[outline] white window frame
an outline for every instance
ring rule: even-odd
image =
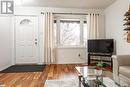
[[[72,16],[67,17],[69,16],[61,16],[56,18],[56,23],[57,27],[56,34],[57,35],[56,38],[56,46],[59,48],[72,48],[70,47],[75,48],[79,48],[77,47],[81,48],[85,48],[86,46],[84,44],[84,39],[83,41],[84,32],[83,34],[84,30],[83,27],[84,29],[84,24],[85,18],[87,20],[85,16],[74,15]],[[71,46],[67,45],[68,46],[62,45],[60,43],[60,20],[63,19],[67,19],[65,18],[72,19],[79,19],[80,21],[80,45],[69,45]]]

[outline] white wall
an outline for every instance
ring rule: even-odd
[[[56,13],[63,13],[61,12],[66,13],[97,13],[101,14],[101,21],[100,19],[101,25],[99,26],[100,28],[100,34],[101,38],[104,38],[105,34],[103,33],[105,32],[104,29],[104,17],[103,13],[102,15],[103,11],[102,9],[82,9],[66,8],[57,8],[45,7],[47,8],[43,7],[16,7],[15,10],[15,15],[35,15],[39,16],[39,40],[40,44],[39,42],[40,50],[40,62],[44,62],[44,56],[43,51],[45,50],[41,48],[43,48],[43,35],[44,37],[43,32],[44,31],[43,28],[44,30],[43,15],[42,16],[41,12],[48,11]],[[57,63],[61,64],[65,63],[63,64],[68,63],[83,63],[87,62],[87,59],[86,52],[85,48],[57,48]],[[79,52],[81,55],[81,57],[78,57]]]
[[[15,60],[15,56],[11,55],[15,53],[13,53],[13,39],[12,39],[13,34],[12,30],[13,31],[12,17],[11,17],[7,15],[1,15],[0,18],[0,70],[4,69],[10,66],[12,62],[12,64],[13,64]],[[61,8],[52,8],[36,7],[15,7],[15,10],[14,15],[34,15],[39,17],[39,42],[40,50],[39,48],[40,55],[40,59],[39,63],[44,62],[43,59],[44,61],[43,47],[43,36],[44,31],[43,20],[43,15],[41,15],[41,11],[45,11],[60,12],[60,13],[63,12],[74,13],[72,12],[79,13],[98,13],[102,14],[103,10],[97,9],[83,9]],[[59,48],[57,51],[57,57],[58,55],[57,63],[83,63],[88,61],[85,59],[84,58],[86,57],[86,53],[83,52],[86,52],[84,48],[75,48],[63,49]],[[99,31],[103,32],[103,33],[100,34],[102,38],[103,36],[104,38],[104,26],[103,22],[104,18],[103,14],[101,18],[102,25],[100,26],[101,30]],[[78,55],[80,52],[81,56],[79,58]]]
[[[2,70],[10,66],[11,66],[12,62],[11,59],[12,61],[11,56],[11,17],[9,16],[0,16],[0,70]]]
[[[130,2],[130,0],[116,0],[116,2],[114,3],[105,10],[105,24],[106,34],[106,38],[114,38],[116,41],[116,50],[117,54],[130,54],[130,43],[127,43],[126,39],[123,39],[127,36],[124,36],[125,31],[124,33],[123,29],[125,28],[123,25],[124,21],[122,20],[125,18],[124,15],[126,11],[128,11],[129,6]]]
[[[60,64],[64,64],[68,63],[66,64],[80,63],[87,63],[88,62],[86,56],[87,58],[86,54],[87,56],[87,52],[86,48],[58,48],[57,51],[57,63]]]

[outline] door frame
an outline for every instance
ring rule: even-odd
[[[21,16],[25,16],[29,17],[27,16],[32,17],[37,17],[38,21],[37,20],[38,24],[38,28],[37,32],[38,30],[37,35],[39,32],[39,17],[36,15],[15,15],[11,17],[11,45],[12,49],[11,47],[11,53],[12,65],[15,65],[16,63],[16,43],[15,45],[16,41],[16,34],[15,36],[16,32],[16,30],[15,32],[16,28],[15,25],[16,27],[15,21],[16,23],[16,19],[14,19],[18,16],[23,17]],[[41,63],[40,62],[40,50],[39,52],[40,48],[39,43],[38,43],[37,50],[38,59],[38,63],[37,64]],[[39,34],[38,36],[38,42],[39,42]]]

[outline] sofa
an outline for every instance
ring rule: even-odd
[[[129,87],[130,85],[130,55],[114,55],[112,56],[113,62],[113,78],[116,83],[121,84],[121,82],[124,82],[128,84]]]

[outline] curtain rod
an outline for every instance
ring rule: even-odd
[[[52,13],[55,14],[63,14],[76,15],[89,15],[86,13]],[[44,12],[41,12],[41,14],[44,14]],[[99,15],[98,13],[97,15]]]

